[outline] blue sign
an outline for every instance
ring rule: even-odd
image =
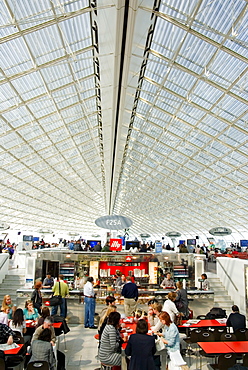
[[[156,242],[155,245],[155,253],[162,253],[162,242]]]

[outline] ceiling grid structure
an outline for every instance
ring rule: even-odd
[[[66,231],[93,234],[102,232],[93,222],[99,217],[111,214],[118,214],[129,217],[133,222],[130,232],[133,237],[145,232],[156,238],[173,230],[185,235],[207,234],[212,227],[227,227],[240,234],[248,231],[248,118],[247,103],[248,61],[247,0],[231,0],[128,0],[50,0],[34,1],[0,0],[0,173],[1,177],[0,190],[1,222],[15,229],[24,228],[34,232],[42,228],[58,233]]]

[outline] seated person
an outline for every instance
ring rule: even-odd
[[[23,313],[24,315],[26,320],[36,320],[39,316],[38,310],[35,307],[34,309],[33,302],[31,300],[27,300],[25,304],[25,309],[24,307]]]
[[[0,323],[0,343],[2,344],[7,343],[9,345],[13,344],[13,340],[14,334],[12,330],[7,325],[3,324]]]
[[[159,316],[162,310],[162,305],[159,303],[154,303],[149,307],[148,316],[148,322],[150,323],[152,332],[156,332],[163,328],[163,326],[160,320]]]
[[[111,312],[116,312],[116,308],[118,308],[114,305],[110,305],[105,312],[105,315],[101,317],[100,321],[99,322],[98,332],[99,334],[99,341],[101,338],[101,336],[104,329],[107,324],[108,319]]]
[[[9,307],[5,306],[6,307],[1,307],[0,316],[0,323],[7,325],[8,325],[8,316],[10,309]]]
[[[140,319],[137,324],[136,333],[131,335],[125,350],[126,355],[131,357],[129,368],[130,370],[147,369],[151,370],[155,370],[156,368],[153,355],[154,355],[156,351],[155,340],[154,336],[147,335],[148,331],[148,324],[145,319]]]
[[[201,276],[202,281],[203,279],[202,285],[202,289],[205,290],[209,290],[209,281],[207,280],[207,276],[204,272]]]
[[[245,329],[246,327],[246,320],[245,316],[239,313],[239,309],[237,305],[233,305],[232,307],[232,311],[233,311],[229,316],[226,323],[226,326],[231,327],[233,327],[233,332],[234,332],[239,329]]]
[[[53,321],[53,320],[50,315],[44,319],[43,325],[39,326],[35,331],[32,338],[32,342],[36,340],[38,340],[40,333],[45,329],[50,329],[51,331],[51,342],[54,346],[55,344],[56,338],[54,329],[52,325]]]
[[[42,325],[43,325],[45,318],[50,316],[50,311],[48,307],[43,307],[41,312],[41,316],[38,320],[37,326],[35,327],[38,327]]]
[[[167,272],[166,277],[162,282],[160,286],[164,289],[169,288],[175,289],[173,288],[175,288],[175,284],[173,278],[172,280],[171,275],[172,274],[168,273]]]
[[[35,331],[33,335],[31,343],[33,349],[33,345],[34,341],[40,340],[40,334],[46,329],[50,329],[51,333],[51,338],[50,343],[54,346],[56,341],[56,337],[55,332],[53,325],[53,318],[50,316],[49,316],[44,319],[43,325],[39,326]],[[57,369],[60,370],[65,370],[65,354],[58,350],[56,351],[57,357]]]
[[[49,365],[49,369],[51,370],[55,370],[56,368],[56,363],[51,342],[52,334],[50,328],[45,328],[47,329],[42,330],[36,340],[32,341],[31,351],[32,355],[30,361],[30,362],[35,361],[47,361]]]
[[[106,303],[106,307],[102,309],[102,310],[99,316],[99,323],[104,315],[105,317],[106,312],[108,308],[108,307],[114,305],[115,307],[115,300],[116,300],[114,296],[107,296],[105,301]],[[98,327],[98,331],[100,329],[99,325]]]

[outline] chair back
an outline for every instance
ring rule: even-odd
[[[214,334],[210,332],[202,332],[199,337],[199,341],[202,342],[213,342],[215,341]]]
[[[223,327],[217,327],[209,329],[209,332],[213,333],[215,339],[213,340],[216,341],[220,341],[221,335],[227,333],[227,328],[225,327],[221,328]]]
[[[190,343],[196,343],[200,341],[199,339],[202,332],[201,329],[195,329],[197,330],[192,330],[190,333],[190,339],[189,337]]]
[[[248,354],[244,354],[243,359],[243,363],[241,364],[245,367],[248,367]]]
[[[221,370],[227,370],[228,368],[234,366],[236,362],[236,354],[232,353],[228,354],[221,354],[218,358],[218,369]]]
[[[12,331],[14,332],[14,336],[13,339],[14,343],[20,344],[24,344],[24,339],[19,331]]]
[[[0,370],[5,370],[6,366],[5,368],[5,362],[3,358],[0,358]]]
[[[223,333],[221,336],[220,340],[223,341],[236,341],[237,339],[235,335],[236,334],[230,333]]]
[[[244,341],[248,340],[246,338],[246,333],[247,329],[237,329],[234,333],[238,341]]]
[[[35,362],[30,362],[27,366],[27,370],[49,370],[49,365],[47,361],[33,361]]]

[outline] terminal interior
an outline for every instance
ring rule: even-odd
[[[71,330],[59,344],[66,355],[67,370],[85,369],[92,370],[100,367],[94,333],[83,326],[84,306],[74,284],[76,277],[92,276],[101,282],[95,312],[101,312],[106,294],[110,293],[116,270],[134,276],[143,293],[139,303],[144,311],[151,295],[163,301],[167,297],[159,294],[161,279],[170,271],[174,279],[182,281],[188,292],[189,304],[194,316],[204,315],[213,307],[222,307],[229,316],[235,303],[247,318],[248,280],[247,249],[248,245],[248,177],[247,10],[247,0],[55,0],[33,1],[0,0],[0,216],[0,241],[4,253],[0,253],[0,299],[9,292],[18,305],[23,306],[37,279],[43,280],[48,272],[63,274],[70,289],[69,307],[67,320]],[[95,247],[97,243],[111,248],[106,251],[76,250],[75,245]],[[210,287],[206,294],[201,288],[201,276],[204,272],[208,275]],[[198,358],[186,354],[185,358],[190,369],[198,368]],[[211,359],[203,358],[201,365],[204,370],[210,368]],[[149,248],[138,252],[131,248],[148,244]],[[9,260],[8,245],[13,245],[14,255]],[[18,285],[11,283],[12,276],[19,276]],[[166,353],[162,353],[163,369],[166,362]],[[117,310],[124,313],[120,299]],[[43,291],[44,299],[51,293]]]

